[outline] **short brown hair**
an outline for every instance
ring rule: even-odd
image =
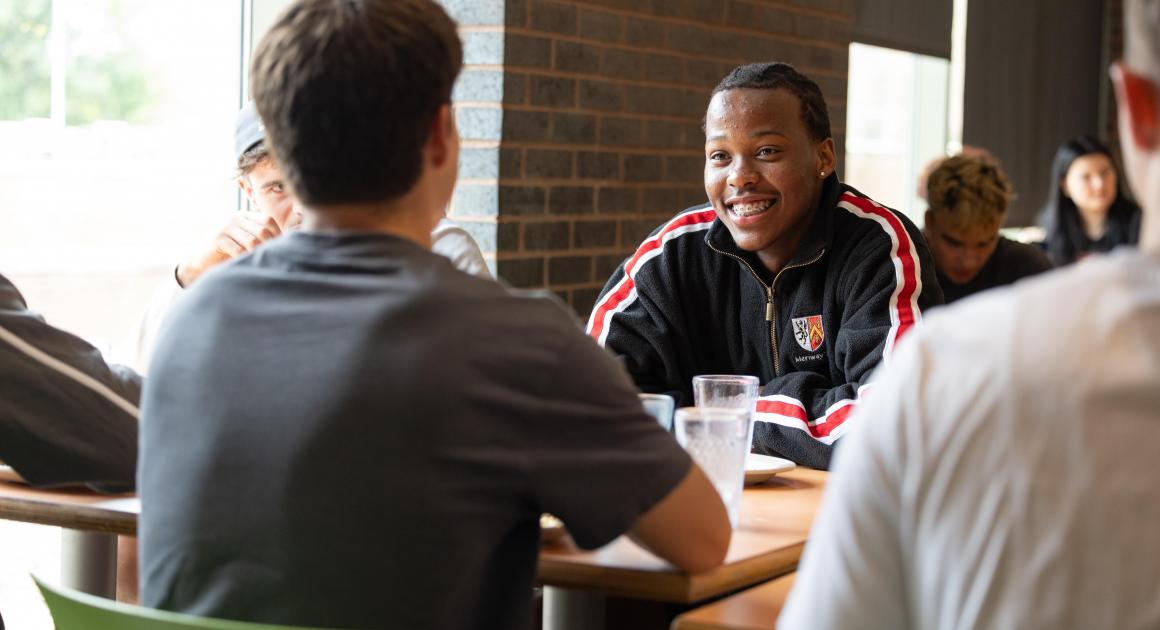
[[[259,165],[264,162],[272,159],[265,145],[264,141],[259,141],[240,155],[237,164],[237,177],[245,177]]]
[[[420,177],[422,149],[439,107],[450,102],[451,89],[462,65],[462,50],[454,22],[433,0],[298,0],[280,16],[256,49],[251,72],[251,92],[266,129],[266,141],[296,197],[307,206],[385,201],[405,194]]]
[[[929,208],[938,218],[939,223],[951,229],[982,227],[999,229],[1013,194],[1008,178],[997,163],[985,158],[962,155],[956,155],[945,160],[931,173],[927,181]]]

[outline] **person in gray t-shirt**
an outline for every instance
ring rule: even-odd
[[[360,4],[302,0],[290,6],[257,47],[251,90],[284,175],[303,207],[303,228],[228,263],[199,280],[163,327],[143,400],[140,522],[142,599],[148,606],[211,616],[281,624],[360,628],[529,628],[541,512],[563,519],[577,544],[592,549],[626,532],[681,571],[704,571],[721,564],[731,535],[724,507],[705,475],[641,407],[634,388],[616,362],[580,331],[575,318],[553,299],[523,294],[460,272],[430,249],[431,235],[454,188],[459,142],[448,100],[463,57],[454,24],[433,0],[369,0]]]

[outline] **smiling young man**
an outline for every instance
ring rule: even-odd
[[[298,0],[281,15],[256,49],[250,80],[273,152],[304,213],[302,227],[220,267],[197,282],[165,328],[144,394],[140,476],[143,603],[203,615],[299,626],[408,629],[530,628],[542,512],[563,519],[576,544],[593,549],[626,532],[679,570],[705,571],[722,563],[732,534],[723,504],[705,474],[641,406],[635,389],[614,360],[582,333],[559,300],[515,291],[457,270],[450,260],[431,251],[433,232],[455,187],[460,145],[449,98],[463,62],[455,23],[434,0]]]
[[[1016,242],[999,235],[1012,192],[1008,179],[998,165],[984,158],[961,155],[945,159],[927,178],[927,196],[930,206],[926,213],[923,230],[937,269],[939,283],[947,304],[986,289],[1011,284],[1019,280],[1051,269],[1052,265],[1046,254],[1035,246]]]
[[[918,230],[909,220],[839,182],[826,104],[817,85],[785,63],[762,63],[737,67],[715,88],[707,110],[704,181],[709,203],[683,211],[657,229],[610,278],[589,319],[588,333],[620,357],[641,389],[674,395],[682,405],[692,404],[691,380],[694,375],[714,373],[751,374],[762,380],[753,444],[755,452],[781,456],[811,467],[827,468],[833,443],[846,431],[845,420],[861,394],[861,382],[905,333],[919,323],[922,310],[942,302],[930,257]]]

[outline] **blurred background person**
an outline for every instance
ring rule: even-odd
[[[1019,279],[1051,269],[1051,262],[1038,247],[1014,241],[1000,234],[1013,193],[1009,180],[997,162],[987,158],[958,155],[944,160],[931,173],[927,182],[927,197],[930,205],[925,215],[923,232],[935,262],[938,280],[947,304],[979,291],[1013,283]]]
[[[1120,245],[1134,245],[1139,239],[1140,207],[1126,197],[1120,185],[1111,153],[1108,147],[1090,136],[1081,136],[1063,143],[1055,154],[1047,200],[1041,219],[1046,235],[1045,243],[1048,254],[1056,265],[1070,264],[1092,253],[1107,252]]]

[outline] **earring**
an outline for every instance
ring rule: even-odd
[[[820,171],[819,172],[819,176],[820,178],[824,178],[826,174],[824,170]]]

